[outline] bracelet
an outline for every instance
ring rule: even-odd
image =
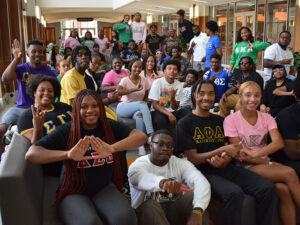
[[[202,217],[203,216],[203,212],[202,211],[197,209],[193,209],[192,212],[193,213],[198,215]]]

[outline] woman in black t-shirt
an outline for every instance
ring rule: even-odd
[[[132,225],[136,225],[136,216],[128,201],[116,188],[112,183],[113,177],[115,183],[120,190],[122,181],[119,152],[128,149],[135,148],[144,144],[148,137],[140,131],[136,130],[132,130],[120,123],[106,118],[103,104],[100,95],[94,91],[90,90],[82,90],[77,95],[74,100],[71,123],[67,123],[60,127],[50,134],[38,141],[35,145],[31,146],[26,155],[26,159],[34,163],[43,164],[60,161],[64,161],[64,169],[62,173],[61,180],[55,205],[58,209],[63,222],[67,225],[87,224]]]

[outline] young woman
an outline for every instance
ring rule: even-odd
[[[157,49],[155,53],[156,63],[157,71],[162,71],[163,63],[167,60],[171,58],[171,56],[169,56],[165,57],[163,53],[160,49]]]
[[[232,56],[230,62],[230,70],[234,70],[232,69],[238,70],[239,68],[239,63],[241,58],[245,56],[248,56],[252,58],[254,63],[255,63],[258,57],[258,53],[263,50],[270,46],[270,43],[268,42],[254,41],[254,36],[253,38],[252,31],[247,27],[241,27],[238,32],[237,38],[236,39],[236,43],[233,49]]]
[[[122,47],[122,43],[119,39],[119,36],[117,31],[113,30],[112,30],[111,34],[112,38],[110,42],[112,50],[111,49],[111,54],[110,56],[111,58],[120,57],[120,53],[122,49],[123,45]]]
[[[32,108],[27,110],[18,118],[18,132],[26,138],[33,144],[40,139],[45,136],[51,133],[61,125],[71,120],[71,115],[72,107],[64,103],[58,102],[54,102],[56,98],[59,98],[61,90],[60,84],[57,79],[52,77],[41,75],[34,75],[27,84],[27,88],[26,90],[29,95],[34,98],[35,104],[30,107]],[[50,165],[44,167],[45,174],[59,176],[62,168],[62,163],[58,163]]]
[[[123,19],[120,24],[117,24],[113,26],[113,30],[116,30],[119,34],[119,38],[122,43],[124,47],[127,47],[128,42],[132,39],[132,34],[129,23],[130,17],[129,15],[124,15]]]
[[[157,71],[156,65],[156,61],[154,56],[152,55],[147,55],[147,56],[143,58],[143,66],[144,70],[142,72],[141,70],[140,76],[144,76],[147,79],[150,86],[151,87],[154,80],[163,76],[163,72],[161,71]]]
[[[272,77],[275,79],[270,79],[267,83],[264,90],[262,98],[262,103],[260,106],[260,111],[262,112],[269,113],[274,117],[276,117],[279,112],[284,108],[289,106],[295,102],[295,97],[293,96],[278,96],[273,93],[275,89],[288,86],[288,87],[292,86],[293,81],[287,78],[286,75],[287,77],[286,71],[284,65],[280,64],[278,64],[272,67]],[[292,91],[292,87],[291,89],[288,91]]]
[[[133,118],[136,122],[136,128],[141,131],[145,132],[151,137],[154,131],[152,124],[151,114],[147,104],[149,90],[150,86],[147,80],[144,76],[139,76],[142,69],[142,62],[138,60],[134,60],[129,65],[130,75],[122,79],[117,88],[118,95],[122,96],[121,101],[118,105],[116,111],[117,115],[121,117]],[[144,146],[140,146],[138,150],[139,155],[145,155],[146,153]]]
[[[88,30],[85,34],[84,41],[81,42],[81,45],[87,46],[90,50],[91,52],[93,51],[93,47],[96,42],[94,41],[92,37],[92,33],[89,31]]]
[[[67,59],[71,57],[72,53],[72,48],[68,47],[65,47],[64,52],[64,59]]]
[[[122,78],[127,76],[127,72],[126,71],[122,69],[122,59],[119,57],[117,57],[112,60],[112,70],[105,74],[104,78],[102,82],[101,88],[101,92],[108,92],[108,97],[109,97],[116,91],[118,83],[119,83]]]
[[[146,142],[148,136],[137,130],[132,130],[120,123],[106,118],[102,101],[100,95],[91,90],[82,90],[77,95],[74,100],[71,123],[67,123],[61,126],[54,131],[37,142],[35,145],[31,146],[26,155],[26,159],[37,164],[44,164],[52,162],[64,161],[64,167],[55,205],[58,209],[62,221],[67,225],[93,224],[126,225],[136,225],[136,216],[128,201],[117,189],[112,183],[113,177],[118,188],[120,189],[122,179],[121,175],[120,160],[118,152],[140,146]]]
[[[78,36],[78,32],[76,30],[72,30],[70,36],[65,40],[64,45],[65,49],[67,47],[69,47],[73,49],[77,46],[81,45],[80,44],[80,40]]]
[[[51,62],[51,66],[54,68],[56,68],[57,63],[59,63],[61,59],[62,60],[63,58],[64,57],[59,54],[59,47],[56,45],[54,45],[51,52],[50,58]]]
[[[260,103],[262,94],[260,86],[255,82],[251,81],[247,81],[240,86],[239,93],[241,109],[235,113],[225,118],[224,125],[225,136],[228,137],[231,144],[242,142],[243,147],[238,158],[240,165],[256,173],[269,180],[275,184],[280,201],[280,214],[284,225],[296,225],[296,217],[295,206],[300,207],[300,185],[298,176],[292,168],[270,161],[268,155],[277,151],[283,148],[284,144],[274,119],[271,115],[256,110]],[[268,133],[271,138],[271,142],[267,145],[267,139]]]

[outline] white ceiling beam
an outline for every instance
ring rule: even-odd
[[[87,0],[81,1],[83,0],[36,0],[36,5],[38,5],[42,8],[112,8],[112,1],[115,1],[113,0]],[[125,1],[129,1],[127,0],[122,0],[122,2]]]

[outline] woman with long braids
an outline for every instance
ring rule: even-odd
[[[135,148],[144,144],[148,137],[142,132],[134,129],[132,130],[121,123],[106,118],[103,104],[100,95],[92,90],[82,90],[77,95],[74,100],[71,122],[66,123],[31,146],[26,155],[26,159],[37,164],[45,164],[53,162],[64,161],[64,167],[62,172],[61,181],[59,185],[57,198],[55,204],[58,210],[60,216],[65,225],[100,225],[104,224],[113,225],[134,225],[137,223],[135,214],[128,201],[119,191],[122,186],[122,179],[119,152],[129,149]]]
[[[57,63],[63,59],[63,55],[62,57],[59,53],[59,47],[56,45],[55,44],[52,48],[50,59],[51,61],[51,65],[55,70]]]

